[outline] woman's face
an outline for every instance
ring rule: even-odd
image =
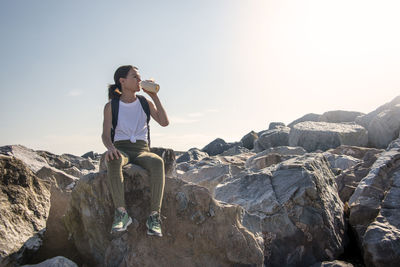
[[[141,77],[138,71],[132,68],[131,68],[127,76],[124,80],[125,80],[123,85],[124,89],[129,90],[133,90],[131,91],[136,92],[140,91],[140,87],[139,84],[141,80]]]

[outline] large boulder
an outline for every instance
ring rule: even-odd
[[[400,96],[398,96],[390,102],[383,105],[379,107],[375,110],[363,116],[359,116],[356,120],[357,123],[365,127],[368,131],[368,141],[370,146],[378,148],[386,148],[391,141],[395,139],[399,136],[400,126]]]
[[[46,228],[46,221],[49,215],[50,203],[50,186],[49,182],[43,181],[34,175],[34,174],[22,161],[10,156],[0,155],[0,200],[1,204],[0,215],[0,266],[14,266],[26,263],[32,255],[38,250],[42,243],[42,238]]]
[[[335,123],[350,122],[354,122],[358,116],[360,116],[364,115],[364,113],[353,111],[334,110],[336,111],[330,111],[323,113],[319,119],[319,121],[326,122]]]
[[[226,143],[223,139],[219,138],[216,139],[207,145],[202,149],[202,151],[207,153],[211,156],[214,156],[222,153],[232,147],[236,145],[242,145],[241,142],[233,143]]]
[[[250,132],[241,138],[241,140],[240,140],[244,147],[250,150],[253,149],[254,145],[254,143],[258,138],[258,134],[256,132],[252,131]]]
[[[359,125],[352,123],[339,123],[313,122],[309,121],[298,123],[292,127],[289,136],[289,146],[301,146],[309,152],[320,150],[324,151],[331,148],[335,148],[341,145],[366,146],[368,141],[368,137],[366,129]]]
[[[290,128],[285,126],[279,126],[277,128],[263,132],[255,142],[254,148],[254,152],[258,153],[259,152],[266,149],[273,147],[282,146],[287,146],[288,144]]]
[[[367,176],[360,181],[349,201],[350,209],[350,223],[355,230],[358,238],[358,242],[364,253],[364,261],[367,266],[397,266],[400,261],[400,178],[400,141],[398,138],[394,143],[389,146],[387,150],[381,153],[378,158],[372,166],[370,171]]]
[[[240,224],[240,218],[243,211],[239,206],[220,203],[212,198],[209,192],[206,188],[191,184],[175,178],[166,178],[163,202],[161,213],[165,217],[162,224],[163,238],[147,236],[145,222],[150,212],[150,194],[149,179],[145,170],[133,164],[128,164],[123,169],[125,180],[125,191],[128,213],[134,218],[136,223],[129,227],[127,231],[115,236],[110,234],[113,215],[113,208],[112,199],[106,181],[106,172],[94,173],[81,178],[77,184],[72,194],[69,210],[65,218],[66,225],[80,253],[85,256],[92,266],[153,266],[157,265],[170,266],[221,266],[246,265],[263,266],[263,254],[259,243],[253,234]]]
[[[260,170],[245,170],[215,189],[216,199],[229,203],[238,204],[245,208],[246,212],[243,218],[243,224],[254,233],[263,237],[265,247],[264,256],[268,266],[309,266],[314,263],[326,260],[334,260],[344,251],[345,227],[343,212],[343,204],[338,196],[333,174],[325,158],[320,154],[313,153],[299,156]]]

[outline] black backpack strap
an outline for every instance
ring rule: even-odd
[[[111,138],[111,139],[114,144],[114,139],[115,131],[117,124],[118,120],[119,104],[119,98],[114,98],[111,100],[112,116],[112,121]]]
[[[148,137],[148,145],[150,148],[150,131],[149,122],[151,117],[150,114],[150,108],[146,98],[144,96],[140,95],[135,95],[138,97],[144,111],[145,111],[147,118]]]

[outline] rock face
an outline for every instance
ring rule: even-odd
[[[10,156],[0,155],[0,200],[1,204],[0,215],[0,266],[14,266],[14,264],[23,264],[33,253],[37,251],[42,243],[42,238],[46,225],[46,220],[48,216],[50,207],[50,184],[37,178],[34,174],[22,161]]]
[[[356,118],[359,116],[365,115],[364,113],[352,111],[334,110],[336,111],[330,111],[323,113],[319,119],[319,121],[326,122],[334,123],[351,122],[355,122]]]
[[[270,130],[268,130],[262,133],[256,141],[255,143],[254,150],[256,153],[261,152],[261,151],[272,147],[283,146],[287,146],[289,137],[290,128],[285,126],[278,126],[274,129]]]
[[[357,123],[365,127],[368,131],[368,141],[370,146],[378,148],[386,148],[391,141],[395,139],[399,136],[400,126],[400,96],[398,96],[390,102],[383,105],[378,108],[374,111],[363,116],[358,117],[356,120]]]
[[[372,166],[368,175],[361,180],[349,201],[350,207],[350,223],[357,233],[359,245],[363,248],[364,254],[364,261],[367,266],[397,266],[400,261],[400,161],[400,141],[398,138],[386,151],[381,154]]]
[[[256,266],[263,266],[263,254],[260,245],[252,234],[240,224],[240,217],[243,211],[239,206],[219,203],[213,199],[206,188],[191,184],[175,178],[166,178],[162,210],[162,215],[167,217],[162,222],[163,238],[146,236],[145,222],[150,212],[150,193],[147,172],[138,166],[129,164],[123,168],[125,178],[125,192],[128,213],[135,219],[135,223],[129,227],[128,231],[119,236],[112,236],[110,232],[113,215],[113,205],[106,181],[106,172],[86,175],[77,184],[72,194],[69,211],[66,216],[65,221],[77,248],[95,266],[153,266],[157,265],[172,266],[230,266],[244,264],[252,264]]]
[[[343,204],[338,196],[333,174],[330,169],[326,160],[321,154],[306,154],[282,162],[276,165],[256,171],[252,170],[245,170],[215,189],[216,199],[229,203],[238,204],[245,208],[246,212],[243,218],[243,224],[254,233],[263,236],[265,248],[265,262],[270,266],[309,266],[314,263],[326,260],[333,260],[343,252],[345,227],[343,213]]]
[[[331,148],[335,148],[341,145],[366,146],[368,141],[368,137],[366,129],[359,125],[352,123],[338,123],[314,122],[306,121],[294,125],[289,134],[289,146],[301,146],[309,152],[320,150],[324,151]]]

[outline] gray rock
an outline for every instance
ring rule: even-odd
[[[339,155],[333,154],[329,152],[324,152],[323,154],[329,163],[331,167],[332,168],[344,170],[348,169],[362,162],[362,160],[355,158],[351,156],[345,155]]]
[[[349,168],[344,170],[336,177],[336,181],[338,188],[338,192],[341,199],[343,203],[348,202],[350,198],[358,184],[369,172],[371,167],[376,160],[379,155],[383,150],[376,149],[372,148],[366,148],[346,146],[342,146],[338,149],[329,150],[330,153],[340,153],[340,155],[351,155],[361,160],[362,161],[353,166]]]
[[[241,140],[240,140],[244,147],[250,150],[254,148],[254,143],[258,138],[258,136],[256,132],[252,131],[251,132],[242,137]]]
[[[232,147],[230,144],[226,143],[223,139],[219,138],[216,139],[207,145],[202,149],[202,151],[207,153],[211,156],[214,156],[222,153]]]
[[[306,122],[297,123],[291,130],[289,136],[289,146],[301,146],[309,152],[311,152],[319,149],[324,151],[331,148],[335,148],[341,145],[366,146],[368,137],[366,129],[359,125],[352,123],[339,123],[313,122],[308,121]]]
[[[320,119],[321,115],[319,114],[309,113],[298,119],[297,119],[289,124],[288,127],[292,128],[292,127],[298,123],[306,121],[312,121],[316,122],[320,121]]]
[[[168,266],[232,266],[236,264],[244,264],[258,266],[263,266],[263,253],[253,234],[240,224],[239,220],[242,210],[239,206],[220,203],[214,200],[206,188],[188,183],[174,178],[166,178],[162,209],[161,213],[164,217],[162,221],[163,238],[147,236],[144,223],[135,228],[129,227],[127,231],[115,236],[111,236],[110,231],[113,218],[113,206],[110,193],[107,186],[107,177],[106,172],[88,174],[79,181],[73,192],[69,210],[65,217],[65,224],[76,246],[81,253],[92,259],[94,266],[155,266],[159,265]],[[149,179],[145,170],[133,164],[128,164],[123,169],[125,180],[125,194],[130,197],[126,199],[128,214],[139,222],[145,222],[149,214],[150,190]],[[157,257],[153,255],[157,250]]]
[[[95,170],[96,168],[92,160],[84,158],[70,154],[64,153],[66,154],[62,154],[61,156],[66,159],[74,166],[81,170]]]
[[[396,266],[400,261],[400,178],[400,148],[393,147],[380,154],[378,158],[374,163],[368,175],[361,180],[349,201],[350,209],[350,223],[356,231],[358,241],[364,252],[364,261],[367,266]]]
[[[88,158],[86,159],[91,158],[93,160],[97,160],[95,159],[99,158],[100,155],[99,154],[94,152],[95,151],[92,151],[88,152],[82,155],[81,157],[84,158]]]
[[[319,121],[326,122],[334,123],[351,122],[355,122],[355,121],[358,116],[366,115],[364,113],[352,111],[334,110],[336,111],[329,111],[322,114],[319,120]]]
[[[58,256],[53,258],[52,258],[37,264],[29,265],[24,265],[20,267],[78,267],[78,265],[69,259],[62,256]]]
[[[368,131],[368,144],[373,147],[380,148],[386,148],[390,142],[397,138],[398,138],[400,129],[400,96],[398,96],[390,102],[383,105],[379,107],[375,110],[363,116],[357,117],[356,122],[361,125],[365,127]]]
[[[279,128],[287,126],[283,123],[281,122],[271,122],[269,125],[268,131],[269,130],[277,129]]]
[[[196,148],[192,148],[183,154],[178,158],[176,160],[177,163],[185,162],[193,160],[201,160],[201,159],[209,156],[208,153],[202,151]]]
[[[220,154],[222,156],[232,156],[245,153],[249,153],[250,151],[250,150],[244,147],[240,146],[234,146]]]
[[[215,195],[217,200],[241,205],[246,211],[243,217],[242,224],[254,233],[263,235],[265,249],[264,254],[269,266],[307,266],[320,261],[328,259],[334,260],[343,252],[345,227],[343,215],[343,205],[337,193],[333,174],[330,169],[326,160],[322,155],[312,153],[290,159],[258,171],[246,170],[235,176],[215,189]]]
[[[278,127],[272,130],[268,130],[261,134],[257,140],[256,139],[257,146],[255,145],[254,153],[255,152],[260,152],[268,148],[280,146],[287,146],[289,137],[290,128],[285,126],[283,127]],[[258,149],[262,148],[262,150]]]

